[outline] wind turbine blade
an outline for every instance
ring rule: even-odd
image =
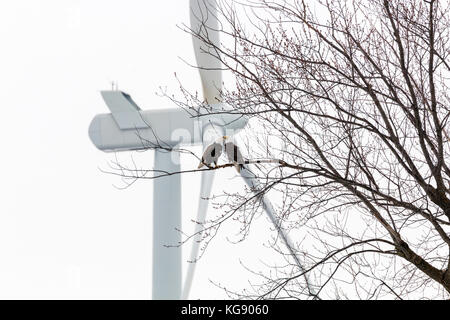
[[[202,85],[204,98],[210,105],[221,102],[222,80],[221,62],[218,58],[219,54],[216,48],[220,48],[219,27],[219,23],[217,17],[217,5],[216,0],[190,0],[190,14],[191,30],[193,34],[193,43],[195,55],[200,74]]]
[[[305,270],[293,248],[292,242],[289,237],[282,228],[282,221],[279,220],[271,203],[267,197],[264,194],[262,197],[263,207],[266,213],[278,232],[298,267],[301,273],[305,271]],[[248,168],[248,164],[244,167],[240,171],[241,176],[250,189],[254,190],[258,190],[261,184],[256,175]],[[320,298],[316,295],[316,291],[311,284],[306,273],[305,272],[304,277],[305,281],[310,294],[316,298]],[[242,153],[243,148],[242,148],[240,143],[235,139],[235,143]]]
[[[205,221],[207,213],[210,195],[214,178],[214,171],[202,171],[201,186],[198,209],[194,233],[194,237],[189,261],[192,263],[189,263],[183,288],[182,295],[182,299],[188,299],[194,276],[196,265],[196,261],[198,257],[200,247],[200,243],[202,239],[202,231],[203,227],[202,223]],[[217,131],[212,126],[208,126],[204,131],[203,140],[203,147],[204,149],[217,139],[218,135]]]
[[[222,78],[221,64],[219,59],[219,55],[217,50],[220,46],[219,31],[218,33],[219,23],[217,17],[217,5],[216,0],[190,0],[190,13],[191,31],[193,35],[193,41],[194,51],[202,85],[204,100],[209,104],[215,104],[221,102]],[[203,223],[206,217],[214,175],[214,171],[206,171],[202,173],[201,187],[197,217],[197,224],[195,225],[194,236],[190,259],[182,294],[182,299],[187,299],[191,288],[195,271],[202,234]],[[203,129],[203,145],[204,149],[213,142],[218,135],[216,130],[210,124]]]

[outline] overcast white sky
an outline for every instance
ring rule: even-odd
[[[95,114],[108,112],[98,91],[109,88],[113,79],[144,109],[170,106],[169,101],[154,94],[162,86],[173,92],[177,92],[174,71],[191,90],[201,90],[198,74],[177,57],[194,62],[191,38],[175,26],[188,21],[188,1],[100,0],[19,0],[0,2],[0,96],[2,115],[0,130],[2,140],[0,199],[0,298],[119,299],[151,299],[152,181],[141,181],[125,191],[116,189],[113,184],[120,185],[120,179],[100,172],[99,167],[106,168],[113,155],[100,152],[91,144],[87,133],[89,123]],[[248,241],[238,245],[230,244],[226,238],[236,232],[236,226],[230,225],[223,229],[199,263],[190,298],[224,298],[225,294],[209,282],[213,280],[235,289],[245,287],[249,278],[240,261],[258,270],[263,267],[259,260],[270,261],[272,252],[264,248],[270,226],[265,219],[259,219]],[[188,222],[196,213],[200,176],[183,176],[183,208],[184,228],[188,233],[191,226]],[[234,188],[242,187],[242,183],[233,178],[234,170],[219,173],[213,193],[220,193],[225,185]],[[147,152],[141,157],[151,168],[153,153]],[[195,162],[185,160],[184,169],[196,166]],[[186,259],[191,247],[183,247]]]

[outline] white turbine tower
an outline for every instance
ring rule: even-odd
[[[138,150],[155,148],[154,168],[156,176],[166,173],[180,172],[179,153],[171,150],[181,145],[189,145],[202,144],[206,147],[226,132],[237,132],[246,126],[247,119],[238,115],[224,113],[213,115],[206,114],[194,119],[185,110],[172,108],[155,110],[141,110],[128,94],[120,91],[101,91],[102,97],[112,113],[96,115],[90,124],[89,131],[90,139],[97,148],[106,152],[112,152]],[[166,245],[178,245],[181,241],[181,235],[176,229],[181,229],[181,186],[180,175],[174,174],[154,179],[153,214],[153,262],[152,285],[153,299],[173,299],[188,298],[196,263],[191,263],[188,268],[184,286],[182,291],[181,247]],[[221,103],[220,95],[222,86],[221,64],[215,57],[214,47],[220,47],[215,0],[190,0],[191,22],[191,32],[207,37],[213,46],[208,45],[197,37],[193,36],[194,51],[201,78],[204,98],[212,110],[226,110],[226,106]],[[201,222],[205,221],[214,175],[214,170],[202,171],[200,196],[197,217],[197,221]],[[301,271],[302,267],[294,252],[287,236],[280,228],[280,224],[269,201],[263,196],[264,209],[276,227]],[[198,255],[202,226],[197,223],[190,260],[195,261]],[[249,170],[243,169],[241,174],[246,184],[253,188],[258,188],[259,182]],[[310,293],[314,293],[306,278]]]

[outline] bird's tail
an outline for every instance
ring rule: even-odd
[[[202,163],[201,161],[200,164],[199,164],[197,169],[199,169],[203,167],[204,165],[203,161]]]

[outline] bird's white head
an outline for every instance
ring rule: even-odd
[[[218,138],[217,137],[216,143],[220,143],[221,144],[225,143],[225,141],[230,137],[226,136],[222,136]]]

